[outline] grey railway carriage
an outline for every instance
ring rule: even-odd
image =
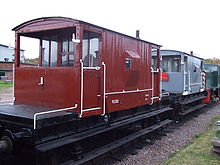
[[[163,72],[166,72],[168,75],[167,80],[162,81],[162,90],[166,91],[170,93],[186,95],[196,93],[203,91],[204,91],[204,88],[202,80],[203,66],[203,59],[186,53],[174,50],[162,50],[160,51],[162,58],[161,67]]]
[[[185,115],[185,114],[190,112],[203,106],[202,101],[206,96],[205,87],[205,82],[203,68],[203,59],[195,56],[191,53],[192,54],[187,54],[187,53],[175,50],[160,50],[161,60],[161,68],[162,72],[161,79],[161,86],[162,94],[170,95],[170,99],[177,109],[177,113]],[[152,66],[154,69],[155,62],[154,58],[152,60]],[[153,57],[155,57],[156,57],[156,52],[152,52]]]

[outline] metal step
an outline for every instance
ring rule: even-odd
[[[77,142],[78,141],[91,137],[105,132],[110,131],[117,128],[125,126],[134,122],[135,122],[151,117],[174,109],[167,107],[145,114],[143,114],[129,118],[125,120],[119,121],[115,123],[111,124],[111,126],[104,126],[96,128],[86,131],[76,134],[75,134],[61,138],[55,140],[40,144],[35,147],[37,151],[42,152],[46,152],[53,149],[61,147],[65,145],[66,145]]]
[[[202,99],[206,97],[207,96],[200,96],[200,97],[189,99],[185,101],[180,102],[181,105],[185,105],[191,103]]]
[[[180,112],[179,115],[183,116],[192,112],[196,110],[205,106],[207,104],[200,104],[196,106],[195,106],[183,111],[184,112]]]
[[[72,160],[59,164],[62,165],[78,165],[83,164],[94,159],[99,157],[111,151],[120,147],[121,146],[125,145],[125,144],[130,142],[153,131],[154,131],[166,125],[167,125],[173,121],[171,120],[165,120],[157,124],[153,125],[149,127],[134,133],[130,135],[113,142],[97,149],[89,153],[85,154],[83,159],[81,160],[76,161]]]

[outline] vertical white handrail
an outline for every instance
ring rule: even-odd
[[[74,107],[72,107],[66,108],[54,110],[47,111],[41,112],[34,114],[34,129],[36,129],[36,127],[37,123],[36,125],[37,120],[37,116],[47,114],[59,112],[69,110],[76,109],[77,108],[77,104],[76,103]]]
[[[160,74],[160,81],[159,79],[160,83],[160,100],[162,97],[162,70],[163,69],[159,68]]]
[[[106,66],[104,62],[102,62],[103,68],[103,115],[106,114],[106,99],[105,101],[106,93]]]
[[[80,113],[79,117],[82,117],[83,109],[83,84],[84,86],[83,77],[84,79],[83,74],[83,63],[82,59],[80,59],[81,69],[81,84],[80,97],[80,102],[81,100],[80,105]]]
[[[152,67],[151,66],[152,79],[152,93],[150,106],[151,105],[153,104],[154,90],[154,72]]]

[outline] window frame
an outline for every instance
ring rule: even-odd
[[[85,28],[84,30],[83,28],[82,37],[82,55],[83,67],[87,69],[99,68],[101,60],[101,48],[102,36],[101,38],[102,34],[100,32],[94,31],[90,29]],[[99,58],[96,60],[98,60],[97,62],[97,66],[91,66],[91,56],[89,55],[90,53],[91,44],[90,40],[92,39],[92,33],[96,33],[98,36],[98,44]],[[84,43],[83,45],[84,37],[84,33],[88,33],[87,45],[87,49],[86,53],[88,56],[88,65],[84,66],[84,59],[86,56],[84,58],[83,49]],[[97,56],[96,57],[97,59]]]
[[[73,65],[70,65],[70,60],[71,62],[70,58],[70,55],[74,55],[74,53],[76,52],[75,48],[76,49],[75,45],[73,48],[73,51],[70,51],[70,44],[72,41],[71,36],[69,35],[63,35],[60,37],[62,37],[60,41],[59,41],[61,49],[60,52],[61,59],[60,60],[60,66],[65,67],[73,67],[74,65],[74,60],[73,61]],[[67,40],[67,44],[68,42],[67,47],[67,52],[63,52],[63,42],[66,38]],[[67,55],[67,65],[63,65],[63,61],[62,59],[63,55]],[[74,57],[75,60],[75,55]]]
[[[45,36],[40,38],[40,51],[39,62],[39,66],[42,67],[56,67],[58,66],[59,50],[59,35],[48,34],[48,36]],[[56,40],[57,44],[57,54],[56,52],[57,57],[55,58],[57,58],[56,62],[56,66],[51,66],[51,53],[52,55],[51,47],[52,49],[51,44],[52,46],[51,42],[52,42],[51,38],[53,37],[56,36],[57,38],[57,42]],[[49,43],[49,54],[48,59],[49,57],[48,62],[48,66],[43,66],[43,41],[44,39],[42,38],[47,37],[50,39],[44,41],[48,41]]]
[[[132,59],[130,58],[125,58],[125,69],[132,69]],[[127,64],[129,64],[129,67],[127,67]],[[129,63],[126,62],[129,61]]]
[[[76,46],[73,42],[73,51],[69,51],[70,47],[70,42],[72,42],[72,39],[71,39],[73,32],[76,36],[76,27],[71,27],[68,29],[63,29],[55,31],[48,31],[42,34],[40,38],[39,36],[40,44],[40,49],[39,62],[39,66],[42,67],[74,67],[76,51]],[[50,39],[46,41],[49,41],[49,57],[48,66],[43,66],[42,59],[43,61],[43,54],[42,50],[43,42],[44,38],[48,38],[47,37]],[[52,43],[51,37],[52,39],[55,35],[57,38],[57,57],[56,66],[51,66],[51,44],[52,46],[51,41]],[[63,40],[64,40],[67,39],[68,43],[67,53],[62,51],[63,47]],[[62,58],[63,54],[67,55],[67,65],[63,65],[63,63]],[[70,63],[70,55],[73,55],[73,63],[71,66]]]
[[[164,72],[173,72],[177,73],[181,72],[182,67],[181,64],[181,56],[177,55],[173,56],[173,55],[169,56],[163,56],[162,59],[162,63],[161,67]],[[177,65],[176,67],[175,65],[175,60]]]

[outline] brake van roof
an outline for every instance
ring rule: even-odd
[[[28,21],[21,24],[11,29],[17,33],[25,33],[42,31],[47,30],[57,29],[70,27],[74,26],[78,24],[83,24],[95,27],[100,29],[109,31],[137,40],[152,44],[156,46],[161,47],[161,45],[160,45],[143,40],[137,38],[124,34],[111,30],[95,25],[90,23],[79,20],[74,19],[66,17],[41,17],[43,18],[39,18]]]

